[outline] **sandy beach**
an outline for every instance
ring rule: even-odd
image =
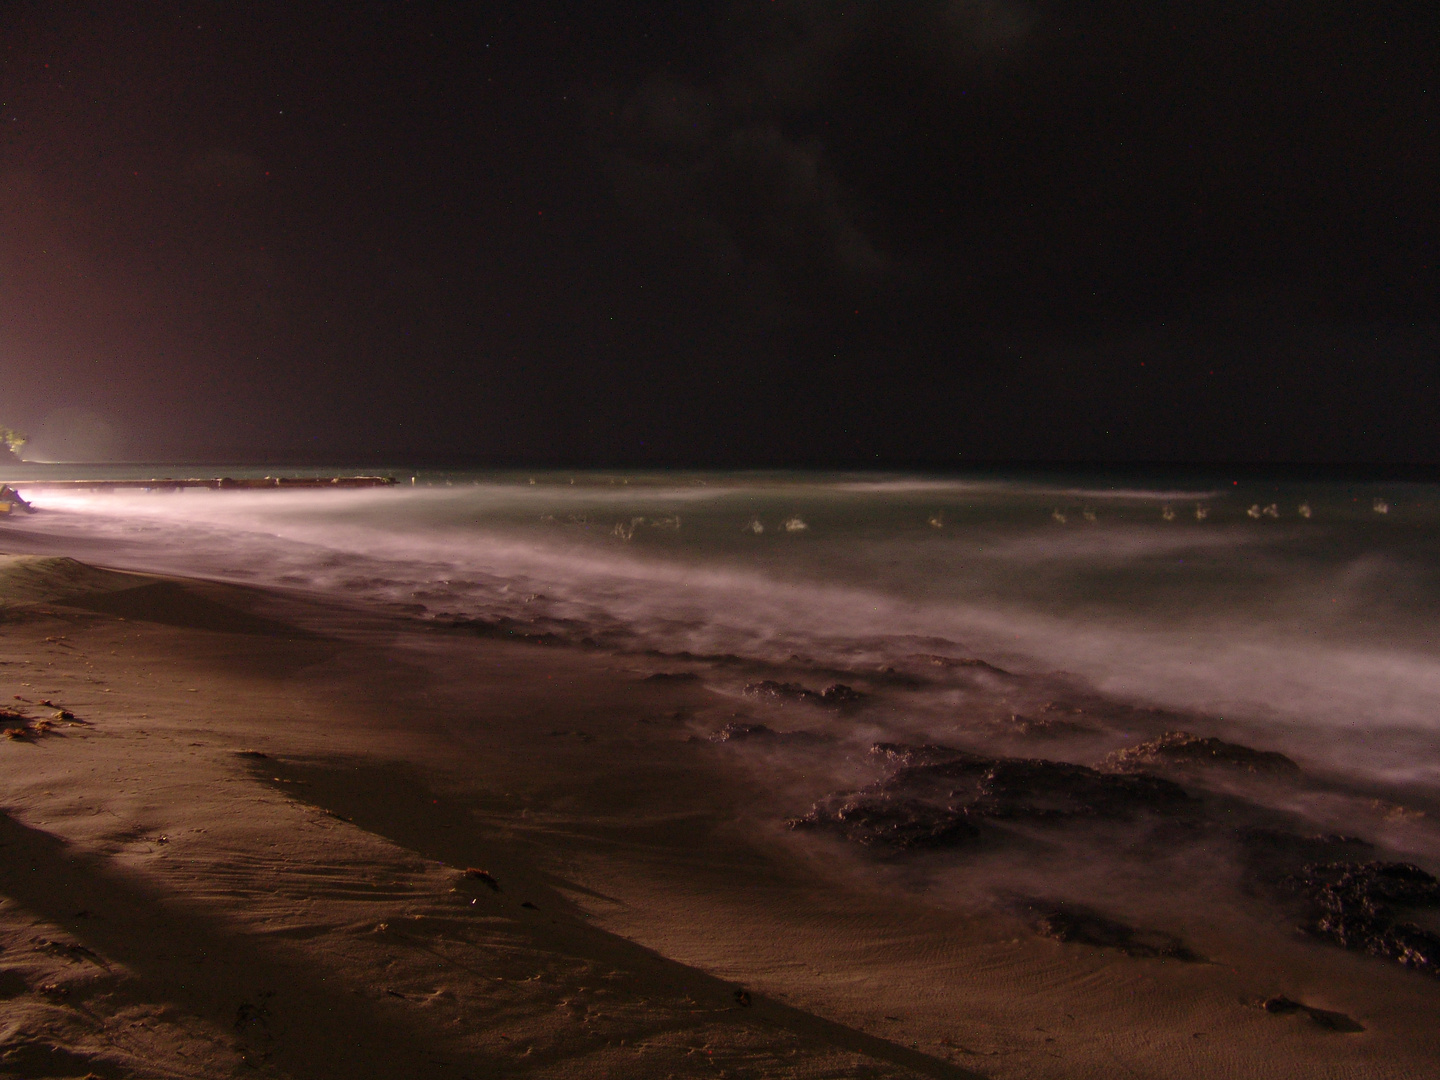
[[[108,572],[63,559],[16,555],[0,568],[5,614],[0,640],[8,710],[0,754],[0,1074],[30,1077],[728,1076],[733,1077],[1427,1077],[1440,1053],[1440,987],[1427,975],[1281,933],[1257,933],[1257,915],[1214,910],[1203,891],[1158,891],[1154,910],[1129,913],[1162,929],[1184,922],[1186,953],[1150,955],[1037,935],[1017,914],[967,899],[965,863],[920,866],[783,824],[810,783],[817,799],[834,783],[759,745],[705,738],[745,712],[710,676],[717,664],[502,640],[452,627],[417,632],[382,617],[254,589]],[[790,727],[821,731],[825,719],[790,705]]]

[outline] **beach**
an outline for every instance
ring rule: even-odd
[[[1437,1052],[1437,753],[1423,695],[1435,669],[1410,607],[1375,608],[1377,550],[1403,568],[1429,527],[1342,517],[1325,534],[1245,514],[1246,496],[1182,527],[1156,513],[1174,494],[1069,495],[1088,514],[1062,524],[1031,489],[794,482],[617,492],[615,479],[533,486],[522,479],[412,492],[68,496],[11,525],[0,562],[0,664],[7,678],[0,850],[0,1071],[19,1076],[445,1076],[1426,1077]],[[1152,601],[1187,589],[1188,622]],[[1267,610],[1233,587],[1261,583]],[[944,585],[943,605],[914,597]],[[1343,724],[1370,700],[1364,727]]]
[[[689,735],[734,711],[695,680],[649,680],[674,662],[446,634],[403,645],[385,620],[230,585],[112,575],[49,559],[24,559],[26,599],[7,608],[3,662],[26,733],[0,743],[4,776],[3,1066],[20,1076],[408,1076],[1103,1076],[1423,1076],[1436,1051],[1433,980],[1335,950],[1226,940],[1223,927],[1195,945],[1210,954],[1204,964],[1143,957],[1038,938],[1011,916],[932,902],[927,884],[894,864],[867,880],[766,823],[773,768],[735,768],[719,746]],[[1351,1017],[1363,1031],[1333,1031],[1303,1013],[1275,1014],[1259,1006],[1278,995]],[[459,650],[467,673],[461,686],[434,677],[450,665]]]

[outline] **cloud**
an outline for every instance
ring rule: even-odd
[[[962,72],[987,63],[1025,38],[1035,20],[1030,6],[1009,0],[938,0],[902,5],[863,1],[842,7],[816,0],[734,4],[721,25],[717,60],[703,76],[652,75],[622,94],[599,127],[603,156],[616,198],[651,237],[704,263],[719,275],[786,297],[807,290],[823,293],[871,285],[897,267],[897,260],[862,211],[865,199],[847,179],[834,140],[870,121],[854,116],[855,68],[873,69],[879,53],[883,69]],[[875,146],[878,134],[869,130],[861,140]]]
[[[691,90],[663,85],[646,87],[631,103],[624,118],[626,145],[612,153],[608,166],[616,194],[623,205],[663,234],[699,253],[721,272],[772,275],[787,271],[831,276],[871,273],[884,267],[884,259],[855,221],[852,209],[819,141],[794,138],[773,122],[722,124]]]

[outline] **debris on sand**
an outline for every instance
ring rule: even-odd
[[[74,714],[64,710],[57,710],[52,717],[33,719],[14,709],[0,707],[0,733],[6,738],[17,741],[28,741],[36,737],[52,734],[59,723],[66,722],[75,725],[85,723],[75,719]]]
[[[941,747],[880,743],[871,752],[902,763],[889,777],[860,791],[837,794],[818,801],[805,817],[790,821],[791,828],[831,828],[858,842],[902,848],[949,846],[974,839],[987,821],[1008,820],[1057,823],[1078,819],[1127,818],[1142,812],[1173,812],[1190,809],[1191,800],[1182,788],[1166,779],[1145,775],[1113,775],[1075,764],[1038,759],[994,758]]]
[[[75,963],[87,962],[109,971],[109,964],[92,950],[82,945],[37,937],[33,942],[37,951]]]
[[[1318,1026],[1329,1031],[1349,1033],[1356,1033],[1364,1031],[1364,1027],[1347,1015],[1343,1013],[1308,1006],[1284,996],[1274,996],[1262,1002],[1259,1006],[1266,1012],[1277,1015],[1289,1015],[1297,1013],[1304,1013]]]
[[[779,682],[774,680],[764,680],[759,682],[748,684],[744,687],[744,694],[774,699],[781,702],[790,701],[800,701],[824,706],[837,707],[857,704],[867,696],[845,684],[833,684],[822,691],[811,690],[798,683]]]
[[[1440,880],[1410,863],[1373,861],[1365,863],[1334,862],[1309,864],[1285,883],[1308,903],[1309,911],[1301,929],[1318,939],[1352,950],[1393,960],[1408,968],[1440,977],[1440,936],[1414,923],[1405,921],[1395,909],[1440,907]]]
[[[742,988],[737,988],[733,994],[733,998],[737,1005],[741,1007],[751,1007],[753,1003],[752,998],[749,992]]]
[[[1137,929],[1108,917],[1090,908],[1074,903],[1036,898],[1022,898],[1015,903],[1016,910],[1039,935],[1067,944],[1079,944],[1115,949],[1133,957],[1173,959],[1185,962],[1198,962],[1202,959],[1185,945],[1180,938],[1167,932]]]
[[[1101,767],[1114,772],[1131,772],[1164,767],[1179,767],[1214,766],[1250,772],[1277,775],[1295,775],[1301,771],[1295,762],[1279,752],[1257,750],[1211,737],[1200,737],[1184,731],[1170,731],[1154,740],[1116,751],[1106,758]]]

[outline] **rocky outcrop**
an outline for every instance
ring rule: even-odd
[[[1347,949],[1394,960],[1408,968],[1440,977],[1440,936],[1402,917],[1403,909],[1440,908],[1440,884],[1435,877],[1410,863],[1377,861],[1365,863],[1311,863],[1286,883],[1308,903],[1309,911],[1301,928],[1312,936]]]
[[[1184,768],[1213,767],[1276,775],[1297,775],[1300,771],[1295,762],[1278,752],[1257,750],[1211,737],[1201,737],[1182,731],[1170,731],[1156,739],[1113,752],[1101,765],[1111,772],[1132,772],[1153,770],[1159,768]]]
[[[793,828],[829,828],[862,843],[903,848],[947,846],[976,839],[987,823],[1003,821],[1058,823],[1080,819],[1119,819],[1145,812],[1178,812],[1189,808],[1190,799],[1180,786],[1158,777],[1106,774],[1084,766],[1040,759],[994,758],[941,747],[883,743],[872,748],[872,752],[902,765],[885,779],[860,791],[836,794],[816,803],[808,814],[789,823]]]
[[[862,701],[866,695],[845,684],[833,684],[822,691],[811,690],[798,683],[781,682],[773,680],[764,680],[745,685],[743,693],[782,702],[794,701],[833,707],[853,705]]]

